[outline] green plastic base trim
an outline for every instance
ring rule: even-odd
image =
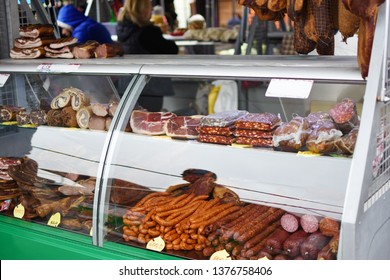
[[[96,259],[106,260],[180,260],[181,258],[147,250],[110,242],[106,242],[103,247],[93,246],[91,237],[63,230],[63,229],[46,226],[6,216],[0,216],[0,260],[98,260]]]

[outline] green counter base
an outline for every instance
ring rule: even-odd
[[[0,260],[100,260],[179,260],[180,258],[139,248],[118,244],[111,242],[105,242],[104,247],[92,246],[92,237],[66,231],[62,229],[41,225],[26,221],[6,216],[0,216]]]

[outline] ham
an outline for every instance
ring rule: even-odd
[[[193,116],[178,116],[170,118],[165,124],[164,127],[165,134],[169,136],[174,138],[191,139],[195,139],[199,137],[199,133],[198,133],[197,129],[200,123],[202,116],[200,115],[195,115]]]
[[[171,118],[177,116],[173,113],[169,112],[151,112],[139,110],[134,110],[131,115],[130,121],[130,125],[133,132],[136,133],[150,135],[165,135],[164,127],[165,123]]]

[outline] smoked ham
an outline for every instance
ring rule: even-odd
[[[131,129],[135,133],[151,135],[161,135],[165,134],[164,127],[165,123],[171,118],[177,116],[173,113],[169,112],[151,112],[139,110],[134,110],[131,115],[130,122]]]
[[[72,52],[75,58],[80,59],[85,59],[94,57],[94,54],[96,49],[99,45],[98,41],[90,40],[85,43],[74,47]]]
[[[77,121],[79,127],[85,129],[89,128],[89,121],[93,114],[90,106],[86,106],[88,107],[83,107],[77,111],[76,117]]]
[[[165,134],[173,138],[191,139],[195,139],[199,137],[199,134],[197,130],[201,120],[202,115],[197,115],[193,116],[178,116],[170,118],[165,124],[164,127]]]

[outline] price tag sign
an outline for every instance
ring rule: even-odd
[[[214,253],[210,256],[210,260],[231,260],[231,258],[228,252],[224,249],[225,250],[221,250]]]
[[[15,207],[13,212],[14,216],[14,217],[19,218],[21,219],[21,217],[22,219],[25,213],[25,209],[23,205],[21,204],[20,204]]]
[[[80,64],[59,64],[43,63],[38,66],[36,70],[41,72],[58,73],[67,73],[77,71],[80,66]]]
[[[163,239],[160,236],[151,240],[147,243],[146,248],[151,250],[161,252],[165,247],[165,243]]]
[[[267,89],[265,96],[270,97],[288,98],[303,99],[307,99],[310,94],[313,84],[313,80],[306,80],[284,79],[272,79]]]
[[[0,87],[3,87],[8,79],[10,75],[11,74],[0,74]]]
[[[54,227],[58,227],[59,223],[60,225],[61,219],[61,215],[58,211],[57,213],[53,214],[50,218],[47,224],[50,226]]]
[[[93,236],[93,228],[91,227],[89,235],[92,236]]]
[[[265,256],[262,257],[257,260],[270,260]]]

